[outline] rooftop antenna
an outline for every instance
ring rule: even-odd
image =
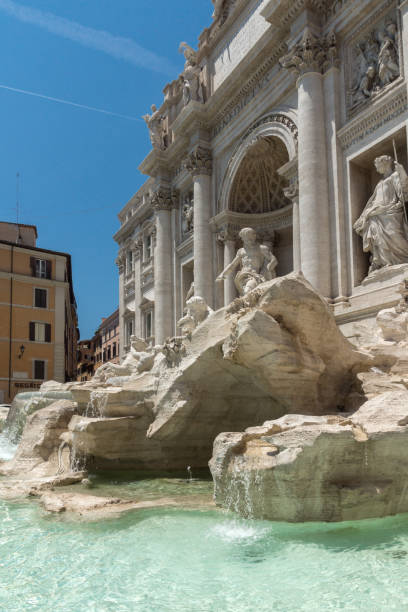
[[[20,230],[19,220],[20,210],[20,204],[19,200],[20,192],[20,175],[18,171],[16,174],[16,220],[18,235],[17,240],[17,244],[21,244],[22,242],[22,238]]]

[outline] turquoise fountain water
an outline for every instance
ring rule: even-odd
[[[62,516],[46,515],[34,501],[11,503],[0,501],[0,611],[103,612],[260,612],[323,611],[338,610],[375,612],[408,609],[408,588],[405,583],[408,561],[408,516],[340,524],[308,524],[296,525],[240,520],[202,505],[202,510],[186,508],[135,511],[121,518],[89,523]],[[210,483],[195,477],[192,483],[170,478],[154,479],[142,478],[137,481],[95,478],[92,494],[104,494],[109,490],[150,498],[173,490],[182,496],[208,495]],[[12,453],[0,436],[0,453]]]

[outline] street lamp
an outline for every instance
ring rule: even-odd
[[[23,344],[19,347],[20,353],[18,355],[18,359],[21,359],[23,355],[25,350],[25,346]]]

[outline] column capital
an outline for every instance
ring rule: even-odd
[[[193,176],[206,175],[212,175],[212,154],[210,150],[201,146],[198,146],[188,155],[186,159],[184,164],[186,168]]]
[[[288,54],[280,58],[279,62],[282,67],[290,71],[299,77],[311,72],[323,74],[332,67],[338,67],[340,62],[338,58],[336,35],[332,32],[326,36],[322,37],[317,37],[307,28],[304,32],[303,36],[300,42],[293,47]]]
[[[297,174],[290,182],[289,186],[283,189],[284,194],[286,198],[292,201],[294,201],[298,198],[299,192],[299,182]]]
[[[165,188],[160,188],[154,192],[151,197],[151,205],[155,212],[162,210],[170,211],[178,206],[178,192]]]
[[[237,242],[239,229],[236,228],[229,224],[226,224],[219,227],[215,228],[216,234],[216,239],[221,245],[228,241]]]

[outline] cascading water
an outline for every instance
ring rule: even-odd
[[[5,423],[4,432],[5,436],[14,444],[18,442],[23,431],[28,416],[37,411],[48,406],[58,400],[65,399],[72,400],[73,398],[70,392],[66,391],[48,391],[46,392],[29,392],[17,394],[13,401]]]
[[[108,398],[107,394],[103,392],[97,391],[92,391],[90,395],[90,401],[88,402],[84,416],[88,418],[99,418],[105,416],[104,412],[107,404]]]

